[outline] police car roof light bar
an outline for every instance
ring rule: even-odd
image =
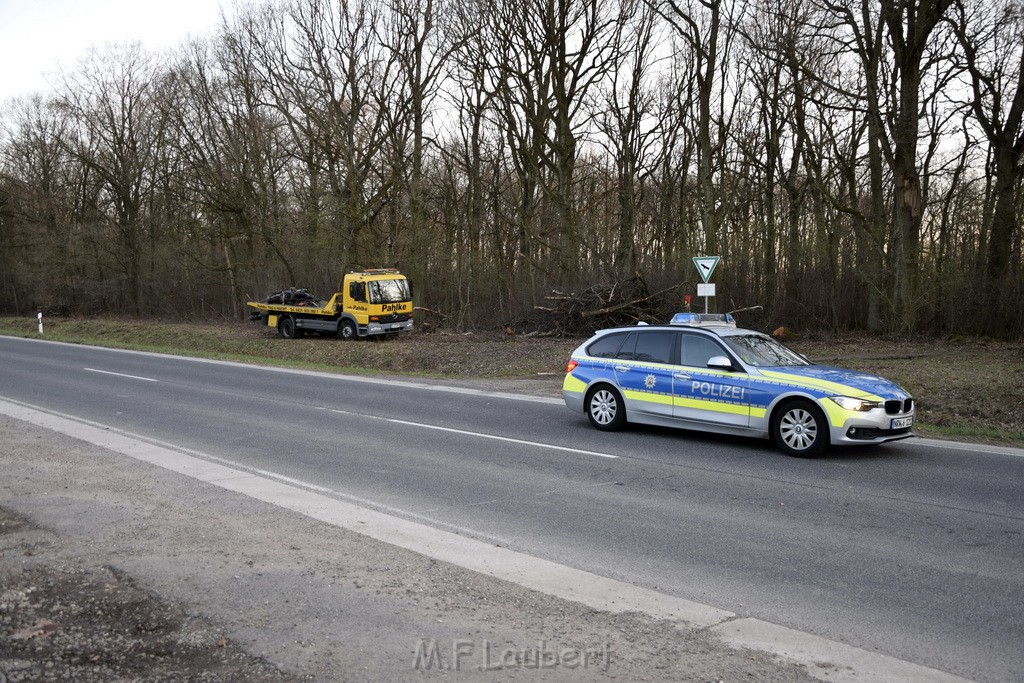
[[[694,313],[676,313],[671,319],[670,324],[675,325],[683,325],[693,327],[716,326],[736,327],[735,320],[731,314],[711,313],[706,314]]]

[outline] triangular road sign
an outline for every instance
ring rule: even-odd
[[[707,283],[720,260],[720,256],[712,256],[710,257],[693,257],[693,261],[704,283]]]

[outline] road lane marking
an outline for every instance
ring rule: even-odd
[[[639,612],[686,629],[707,629],[731,647],[759,650],[807,665],[807,674],[830,681],[898,680],[960,683],[964,679],[933,669],[728,611],[595,574],[334,498],[306,487],[305,483],[268,472],[267,477],[223,464],[226,460],[169,444],[162,446],[147,438],[109,426],[0,398],[0,413],[220,488],[298,513],[318,521],[431,558],[599,610],[614,613]]]
[[[122,377],[145,381],[152,382],[158,382],[161,380],[145,377],[127,374],[103,370],[87,367],[84,368],[84,370],[97,373]]]
[[[420,381],[387,377],[366,376],[283,367],[267,366],[235,361],[186,356],[174,354],[96,346],[42,339],[31,339],[0,334],[4,341],[21,342],[32,344],[45,344],[68,347],[78,351],[86,350],[103,353],[128,354],[165,360],[171,360],[231,367],[253,371],[298,375],[338,381],[422,390],[554,405],[564,406],[564,399],[525,393],[514,393]]]
[[[378,420],[390,423],[475,437],[535,447],[574,453],[610,459],[617,459],[621,456],[556,445],[501,436],[422,423],[378,416],[337,409],[328,409],[334,413],[355,416]]]
[[[917,438],[917,439],[901,442],[900,446],[905,446],[921,448],[938,448],[976,453],[1007,455],[1019,457],[1024,457],[1024,449],[975,443],[949,441],[926,438]]]

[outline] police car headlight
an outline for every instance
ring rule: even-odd
[[[844,409],[854,411],[865,412],[881,406],[878,402],[864,400],[851,397],[841,396],[830,397],[830,399]]]

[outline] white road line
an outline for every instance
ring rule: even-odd
[[[439,392],[563,406],[564,402],[561,398],[496,391],[436,383],[432,383],[428,380],[420,381],[387,377],[380,377],[357,375],[283,367],[268,366],[242,362],[186,356],[168,353],[163,353],[78,344],[42,339],[33,339],[0,335],[5,341],[22,342],[32,344],[46,344],[73,348],[78,350],[87,349],[105,353],[126,354],[167,360],[171,359],[185,362],[234,367],[253,371],[314,377],[337,381],[350,382],[383,386],[426,390]]]
[[[92,372],[128,378],[151,382],[158,382],[161,381],[157,379],[127,374],[109,371],[101,370],[93,368],[85,367],[84,370]]]
[[[333,413],[369,418],[391,423],[445,432],[530,446],[611,459],[616,459],[620,456],[574,448],[489,434],[439,426],[429,424],[376,416],[337,409],[330,409]]]
[[[964,681],[950,674],[760,620],[740,617],[735,613],[612,579],[499,546],[353,504],[284,481],[280,475],[262,476],[218,463],[224,460],[210,456],[197,458],[176,447],[165,448],[139,435],[0,398],[0,413],[192,478],[228,490],[428,557],[609,613],[640,612],[683,628],[707,628],[732,647],[761,650],[789,660],[806,663],[808,674],[825,681],[897,680],[936,683]]]
[[[920,438],[903,442],[905,446],[938,448],[976,453],[1007,455],[1019,457],[1024,457],[1024,449],[1019,448],[964,442],[959,442],[925,438]]]

